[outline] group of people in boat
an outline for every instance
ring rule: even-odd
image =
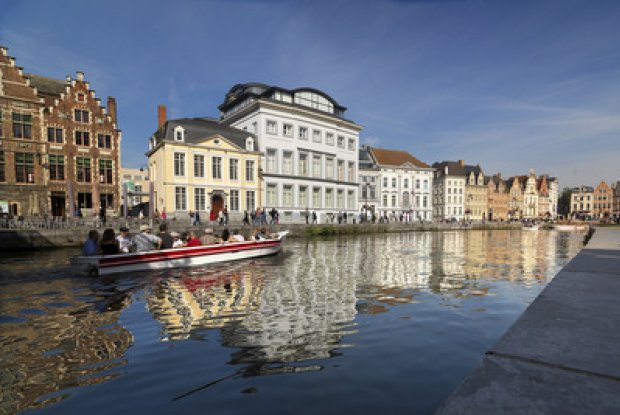
[[[197,230],[190,230],[181,234],[175,231],[168,232],[167,223],[159,224],[159,233],[155,234],[151,233],[151,227],[145,224],[140,226],[140,232],[131,238],[127,227],[120,227],[118,236],[112,228],[104,229],[101,239],[98,230],[89,230],[88,237],[83,246],[82,251],[82,256],[103,255],[110,255],[134,252],[147,252],[160,249],[166,249],[228,243],[234,243],[246,241],[257,241],[277,238],[278,234],[270,234],[265,227],[254,227],[249,235],[244,236],[236,229],[229,231],[227,227],[221,231],[219,235],[215,235],[213,229],[207,227],[202,235]]]

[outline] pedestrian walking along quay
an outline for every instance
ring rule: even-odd
[[[593,413],[616,414],[620,412],[620,228],[597,228],[588,245],[567,265],[562,269],[503,337],[488,351],[479,367],[475,369],[439,409],[436,414],[486,414],[509,413],[538,414],[546,413],[578,414]]]

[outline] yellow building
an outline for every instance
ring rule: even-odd
[[[147,155],[149,168],[150,178],[154,185],[154,209],[169,216],[186,217],[189,213],[198,211],[203,221],[209,218],[210,214],[216,216],[225,206],[232,217],[241,217],[245,209],[249,212],[262,205],[259,171],[261,154],[257,151],[256,136],[243,130],[222,125],[214,120],[206,118],[189,118],[166,121],[165,107],[159,106],[159,128],[151,138]]]

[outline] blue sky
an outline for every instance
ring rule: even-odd
[[[156,106],[160,103],[167,105],[169,117],[219,116],[217,107],[233,84],[254,81],[290,88],[308,86],[323,90],[348,109],[346,116],[362,125],[361,142],[381,147],[406,150],[426,162],[463,159],[470,164],[480,164],[486,173],[523,174],[534,168],[536,172],[558,175],[561,187],[620,179],[620,1],[472,1],[466,0],[286,1],[282,0],[208,1],[64,1],[0,0],[0,42],[27,72],[60,79],[81,69],[103,102],[108,95],[116,97],[123,138],[122,163],[133,168],[144,164],[148,138],[157,127]]]

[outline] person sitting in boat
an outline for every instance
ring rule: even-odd
[[[100,250],[103,255],[113,255],[119,253],[119,246],[115,236],[114,230],[111,228],[106,228],[103,233],[100,243]]]
[[[253,241],[257,241],[260,240],[258,235],[260,234],[260,230],[258,227],[254,227],[250,235],[249,240]]]
[[[170,233],[167,232],[167,223],[163,223],[159,225],[159,236],[162,242],[161,243],[160,249],[169,249],[173,247],[173,239]]]
[[[238,229],[234,229],[232,232],[232,234],[230,237],[230,242],[244,242],[245,240],[245,238],[240,234]]]
[[[185,245],[185,243],[181,240],[180,236],[182,236],[177,232],[174,231],[169,234],[172,236],[173,240],[172,248],[177,248],[184,247]]]
[[[189,233],[189,238],[185,246],[190,247],[198,246],[202,245],[202,244],[195,231],[193,230],[192,229]]]
[[[134,237],[133,242],[136,247],[136,252],[147,252],[152,250],[159,249],[161,245],[161,238],[155,235],[151,235],[151,227],[146,224],[140,226],[140,233]]]
[[[204,232],[204,234],[201,238],[201,243],[204,245],[209,245],[217,243],[217,238],[214,236],[212,228],[206,228]]]
[[[85,242],[82,249],[82,256],[91,256],[99,254],[98,243],[99,238],[99,234],[97,230],[90,230],[88,234],[88,238]]]
[[[119,229],[120,233],[116,238],[119,248],[120,253],[129,253],[132,248],[133,248],[133,244],[129,238],[129,229],[124,226]]]
[[[224,243],[229,242],[230,237],[230,233],[228,229],[226,228],[222,231],[220,239],[219,238],[218,243]]]

